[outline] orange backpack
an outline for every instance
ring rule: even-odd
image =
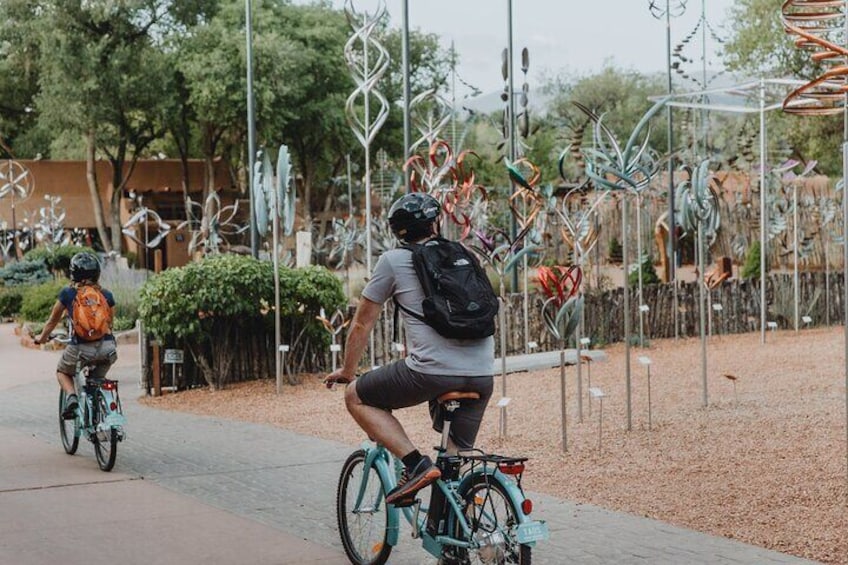
[[[111,332],[112,312],[105,296],[101,291],[99,286],[85,285],[77,288],[77,293],[73,303],[72,314],[72,323],[75,334],[83,341],[98,341]]]

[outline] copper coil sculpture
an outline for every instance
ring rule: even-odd
[[[784,100],[783,110],[790,114],[819,116],[839,114],[845,110],[845,96],[848,91],[848,49],[836,42],[842,37],[846,17],[844,0],[784,0],[781,9],[782,21],[787,33],[797,36],[795,43],[796,47],[814,51],[811,58],[815,62],[830,68],[813,80],[791,92]]]

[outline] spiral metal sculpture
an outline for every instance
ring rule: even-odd
[[[451,119],[453,111],[450,103],[434,89],[430,89],[414,97],[410,102],[410,119],[413,125],[419,132],[421,136],[410,146],[410,152],[414,153],[419,146],[425,143],[431,146],[442,137],[442,132]]]
[[[676,17],[682,15],[685,11],[689,0],[675,0],[672,2],[664,2],[660,0],[649,0],[649,9],[653,17],[657,19],[663,18],[667,16]]]
[[[143,206],[138,209],[122,227],[122,233],[138,244],[148,249],[155,248],[167,237],[171,230],[171,225],[163,221],[161,217],[155,211]],[[151,220],[155,227],[155,231],[151,235],[149,227]]]
[[[355,11],[352,0],[347,0],[345,4],[345,14],[354,33],[345,44],[344,55],[356,87],[346,101],[345,112],[351,128],[365,151],[365,187],[366,209],[366,265],[370,274],[372,257],[370,225],[371,215],[370,145],[389,115],[389,103],[385,96],[376,88],[378,82],[388,69],[390,60],[388,51],[374,36],[381,21],[387,13],[385,3],[381,0],[373,13]],[[372,115],[372,98],[376,99],[378,107],[376,114]]]
[[[846,9],[844,0],[784,0],[781,9],[782,21],[787,33],[797,36],[795,40],[795,46],[813,51],[811,58],[813,62],[821,64],[826,70],[813,80],[791,92],[784,100],[783,110],[788,113],[802,115],[830,115],[842,113],[845,109],[846,78],[848,80],[848,49],[844,44],[844,36]]]
[[[692,233],[702,227],[704,237],[709,239],[710,243],[714,241],[720,226],[720,213],[719,198],[710,183],[711,177],[708,160],[704,160],[694,171],[690,171],[690,178],[682,182],[677,188],[675,197],[678,204],[679,224],[683,230]]]
[[[65,209],[59,205],[62,199],[58,196],[46,195],[43,197],[48,201],[49,205],[39,209],[36,217],[34,226],[35,238],[37,242],[42,243],[49,247],[66,245],[70,243],[70,234],[65,231],[64,226],[64,222],[66,215]]]

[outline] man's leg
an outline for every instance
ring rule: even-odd
[[[363,404],[356,391],[357,382],[354,381],[346,387],[345,400],[347,408],[355,420],[366,433],[371,438],[387,448],[396,457],[401,458],[416,449],[408,437],[400,423],[389,411]]]

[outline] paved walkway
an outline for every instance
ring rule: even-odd
[[[98,471],[91,445],[83,440],[77,455],[69,458],[62,450],[56,423],[57,386],[51,374],[58,354],[18,348],[9,325],[1,325],[0,334],[0,565],[99,564],[258,564],[345,563],[335,523],[334,502],[337,474],[352,446],[295,434],[278,428],[156,410],[138,405],[137,346],[121,346],[121,359],[112,374],[120,379],[128,423],[127,438],[119,447],[116,468],[111,474]],[[535,514],[550,524],[553,539],[533,550],[534,563],[627,564],[791,564],[808,562],[785,555],[633,516],[534,494]],[[389,563],[403,564],[431,563],[416,541],[404,534]]]

